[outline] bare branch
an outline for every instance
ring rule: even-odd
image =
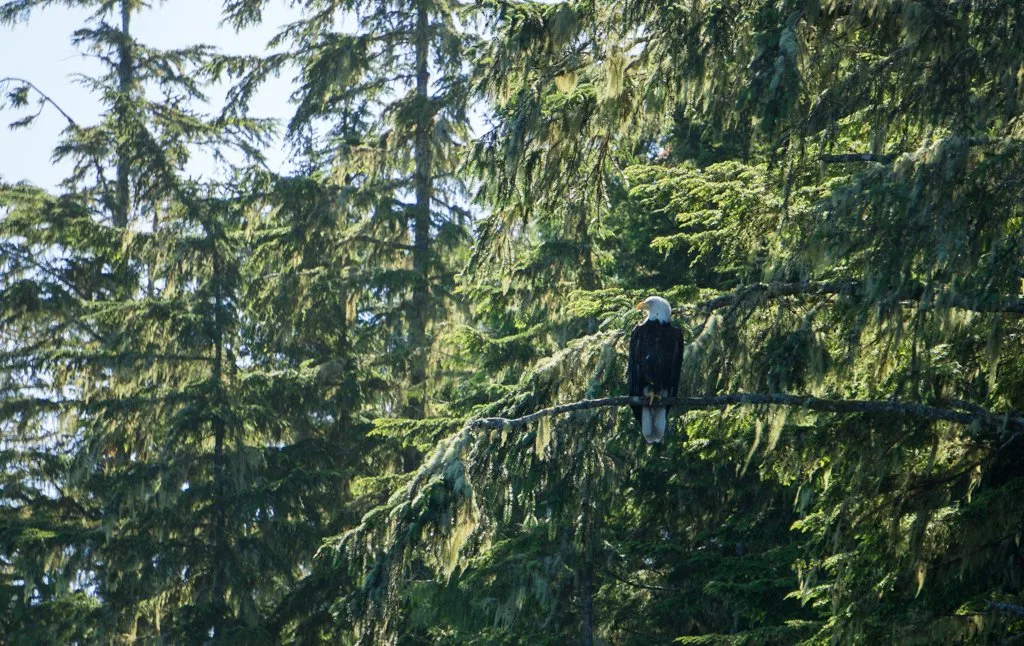
[[[678,588],[647,584],[631,581],[624,577],[618,575],[610,569],[607,569],[603,571],[614,579],[624,584],[635,588],[658,592],[667,592],[678,593],[683,591]]]
[[[923,404],[890,401],[826,399],[811,396],[776,393],[734,393],[722,395],[701,397],[680,397],[656,399],[654,405],[669,406],[685,411],[720,408],[733,405],[752,406],[787,406],[843,414],[862,414],[907,417],[969,425],[977,422],[989,426],[1001,425],[1024,429],[1024,413],[1016,411],[994,412],[982,409],[977,412],[967,412]],[[495,429],[524,426],[543,418],[574,412],[609,407],[645,405],[647,400],[641,397],[617,396],[598,399],[590,399],[554,406],[520,417],[511,419],[496,417],[472,420],[466,425],[470,428]]]

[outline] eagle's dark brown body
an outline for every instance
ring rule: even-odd
[[[680,329],[672,324],[648,319],[635,327],[631,334],[627,370],[628,391],[631,396],[675,397],[678,391],[682,358],[683,343]],[[643,419],[645,406],[632,406],[635,417],[643,425],[645,437],[649,442],[659,441],[664,433],[668,407],[655,407],[651,410],[652,416],[651,429]]]

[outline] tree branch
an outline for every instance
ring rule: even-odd
[[[857,280],[828,281],[766,284],[761,283],[740,287],[730,292],[699,303],[695,306],[698,311],[709,312],[738,304],[751,295],[757,295],[762,298],[773,298],[796,295],[846,295],[861,298],[865,297],[863,284]],[[948,294],[937,294],[930,300],[925,301],[921,300],[926,291],[924,285],[916,285],[909,288],[902,293],[892,295],[895,299],[925,310],[945,307],[961,309],[982,313],[1001,313],[1024,314],[1024,299],[997,299],[999,300],[966,297]]]
[[[899,155],[895,153],[884,154],[862,153],[848,153],[844,154],[824,154],[819,156],[819,160],[824,163],[868,163],[872,162],[884,164],[888,164],[894,161]],[[992,144],[1001,140],[984,136],[979,137],[963,137],[969,147],[983,146]]]
[[[14,83],[18,83],[30,89],[38,94],[40,98],[40,108],[30,120],[33,120],[40,115],[46,104],[50,104],[55,109],[65,118],[71,128],[78,129],[79,125],[54,99],[44,92],[35,84],[25,79],[17,77],[5,77],[0,79],[0,86],[6,86]],[[97,176],[97,181],[102,185],[102,195],[106,197],[110,192],[102,167],[98,158],[92,156],[92,165]],[[105,199],[101,200],[105,203]]]
[[[874,162],[884,164],[891,163],[898,155],[892,154],[850,153],[852,154],[828,154],[819,156],[819,160],[824,163],[849,163]]]
[[[632,581],[618,575],[610,569],[605,569],[604,572],[614,579],[624,584],[634,588],[647,590],[651,591],[662,592],[681,593],[682,589],[673,587],[669,587],[654,585],[640,583]]]
[[[43,104],[48,103],[54,107],[68,122],[72,126],[77,127],[77,123],[60,105],[33,83],[25,79],[16,77],[5,77],[0,79],[0,85],[5,85],[13,83],[17,83],[29,88],[38,94]]]
[[[846,294],[852,294],[859,295],[860,287],[859,281],[851,280],[838,281],[795,283],[767,284],[761,283],[739,287],[733,291],[696,304],[697,311],[709,312],[726,307],[733,306],[741,302],[750,295],[756,294],[769,298],[793,295]]]
[[[1017,411],[994,412],[990,411],[967,412],[923,404],[890,401],[826,399],[811,396],[776,393],[733,393],[723,395],[699,397],[680,397],[657,399],[653,402],[660,406],[671,406],[684,411],[720,408],[732,405],[755,406],[788,406],[833,413],[883,415],[949,422],[964,425],[969,425],[978,422],[990,426],[1003,425],[1024,430],[1024,417]],[[546,408],[518,418],[505,418],[495,417],[472,420],[466,425],[470,428],[493,429],[523,427],[542,418],[574,412],[601,408],[645,405],[648,399],[641,397],[617,396],[598,399],[588,399]]]
[[[986,601],[986,609],[1016,615],[1024,618],[1024,606],[1010,603],[995,601]]]
[[[416,246],[387,240],[383,240],[367,234],[356,234],[347,237],[340,242],[342,243],[356,241],[367,242],[389,248],[405,250],[414,250]]]

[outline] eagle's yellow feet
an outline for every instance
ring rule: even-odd
[[[647,393],[647,398],[649,402],[649,406],[653,406],[654,401],[656,397],[656,393]]]

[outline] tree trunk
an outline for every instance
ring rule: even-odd
[[[584,646],[593,646],[593,584],[592,580],[593,566],[589,553],[585,560],[581,582],[582,610],[582,641]]]
[[[128,121],[125,117],[130,105],[131,90],[134,80],[134,66],[130,43],[130,28],[131,8],[128,0],[120,0],[121,31],[118,49],[118,97],[114,103],[117,111],[118,135],[116,170],[115,203],[112,221],[114,226],[123,228],[128,226],[131,203],[129,176],[130,172],[130,161],[129,157],[130,143],[125,141],[124,136],[127,129]]]
[[[590,479],[588,475],[583,492],[584,506],[582,559],[584,564],[581,579],[582,633],[582,642],[584,646],[593,646],[593,629],[594,621],[593,598],[594,546],[599,518]]]
[[[430,39],[427,3],[420,1],[417,6],[416,34],[415,38],[417,119],[414,146],[415,168],[414,182],[415,194],[412,222],[413,233],[412,268],[415,276],[408,320],[410,349],[409,380],[406,416],[417,420],[426,416],[425,395],[429,346],[427,331],[430,301],[430,279],[432,168],[431,132],[432,114],[429,104],[429,57]]]
[[[212,502],[215,512],[212,558],[212,602],[214,609],[213,638],[217,640],[223,637],[223,626],[226,614],[226,565],[227,557],[226,544],[225,465],[225,453],[224,449],[226,426],[222,410],[223,402],[223,334],[220,314],[223,303],[221,284],[221,269],[214,239],[214,250],[212,255],[215,302],[213,327],[214,363],[212,376],[215,386],[214,401],[217,411],[213,417],[214,443],[214,498]],[[215,238],[215,232],[209,229],[206,234]]]
[[[600,288],[600,282],[593,258],[593,240],[589,228],[589,220],[586,213],[579,213],[576,230],[577,239],[580,245],[580,258],[581,264],[579,278],[579,287],[584,290],[595,290]]]
[[[154,260],[147,264],[147,273],[146,294],[147,298],[152,298],[155,292],[154,276],[156,271],[156,261]],[[151,223],[152,233],[155,237],[159,231],[159,214],[155,203],[152,207],[152,218]]]

